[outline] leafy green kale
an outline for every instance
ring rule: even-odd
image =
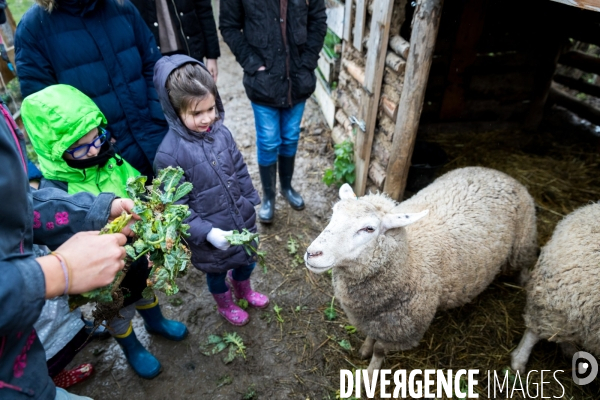
[[[258,263],[266,274],[266,264],[265,260],[266,252],[258,250],[253,244],[254,243],[258,244],[258,240],[259,234],[250,232],[248,229],[244,228],[241,233],[237,230],[233,230],[231,235],[225,237],[231,245],[242,245],[249,256],[255,253]]]
[[[192,184],[188,182],[181,183],[184,171],[180,168],[167,167],[159,172],[151,186],[145,187],[147,178],[143,176],[128,179],[126,191],[134,203],[133,212],[142,218],[130,226],[136,238],[133,244],[125,246],[127,257],[125,266],[146,255],[153,265],[143,295],[147,298],[152,298],[154,290],[159,290],[171,296],[179,292],[175,279],[186,272],[190,264],[190,252],[182,240],[188,236],[189,225],[182,223],[190,214],[187,205],[173,204],[192,190]],[[112,284],[77,296],[71,296],[70,303],[72,308],[89,302],[112,303],[114,295],[127,272],[119,272]],[[131,215],[124,213],[102,229],[101,234],[120,232],[130,221]]]

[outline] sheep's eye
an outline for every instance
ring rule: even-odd
[[[364,228],[359,231],[364,231],[368,233],[373,233],[375,230],[376,229],[370,226],[368,226]]]

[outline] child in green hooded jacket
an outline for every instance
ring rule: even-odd
[[[38,159],[43,177],[39,187],[55,187],[66,191],[71,194],[82,192],[97,194],[104,192],[112,192],[121,197],[127,197],[126,184],[128,178],[141,175],[138,171],[116,154],[105,127],[107,123],[105,116],[91,99],[72,86],[60,84],[50,86],[25,98],[21,108],[23,122]],[[164,319],[157,298],[150,300],[141,298],[141,292],[146,286],[146,281],[149,271],[147,259],[142,258],[132,265],[121,286],[128,289],[129,294],[120,313],[123,318],[116,318],[108,322],[110,331],[123,350],[127,359],[138,375],[149,380],[161,372],[160,362],[142,346],[133,331],[131,321],[137,309],[145,321],[146,330],[176,341],[184,339],[188,332],[186,326],[180,322]],[[68,214],[56,217],[56,224],[68,224]],[[53,229],[52,225],[38,226],[34,223],[34,229]]]

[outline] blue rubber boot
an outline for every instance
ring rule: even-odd
[[[137,374],[141,377],[147,379],[151,379],[155,377],[160,373],[162,368],[160,363],[138,340],[130,324],[129,328],[125,334],[121,335],[115,335],[114,338],[121,347],[129,363]]]
[[[143,318],[145,322],[145,328],[150,333],[155,333],[174,341],[181,341],[187,336],[188,332],[187,327],[182,323],[177,321],[165,319],[158,303],[158,298],[155,297],[155,301],[152,303],[147,305],[136,307],[137,310]]]

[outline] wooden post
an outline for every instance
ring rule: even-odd
[[[350,41],[351,37],[352,27],[352,20],[353,12],[352,14],[353,6],[353,0],[345,0],[344,21],[343,39],[346,41]]]
[[[444,0],[424,0],[419,2],[413,18],[413,26],[403,88],[401,93],[396,124],[389,161],[387,168],[384,186],[384,191],[394,199],[401,200],[403,194],[421,113],[439,25]]]
[[[364,129],[358,126],[356,136],[354,151],[356,167],[355,171],[356,179],[354,187],[355,193],[360,196],[365,192],[374,133],[378,110],[389,37],[390,24],[394,0],[375,0],[371,24],[364,75],[364,93],[359,104],[359,120]]]
[[[446,87],[442,99],[442,103],[440,113],[440,119],[444,120],[453,119],[458,119],[462,116],[464,108],[466,87],[469,83],[468,68],[476,60],[476,47],[483,30],[485,15],[485,0],[467,0],[464,4],[450,62],[446,82]]]
[[[562,27],[560,21],[561,16],[554,13],[549,14],[545,18],[538,22],[534,43],[538,44],[535,49],[535,55],[537,62],[530,106],[524,122],[524,129],[530,131],[536,131],[543,117],[544,110],[559,57],[562,51],[563,43]]]
[[[353,39],[353,46],[360,52],[362,52],[365,23],[366,23],[367,6],[368,0],[357,0],[356,5],[356,9],[354,22]]]

